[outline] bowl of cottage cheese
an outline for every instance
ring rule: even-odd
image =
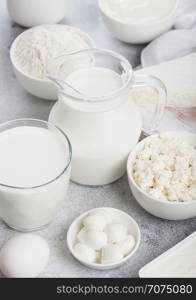
[[[127,171],[129,183],[132,193],[137,201],[145,210],[154,215],[161,218],[171,220],[181,220],[190,218],[196,216],[196,136],[195,134],[183,131],[169,131],[163,133],[151,135],[139,142],[129,156],[127,164]]]

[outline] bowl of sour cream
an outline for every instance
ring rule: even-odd
[[[123,0],[119,1],[113,0],[99,0],[98,2],[103,20],[106,26],[112,34],[122,41],[125,42],[137,44],[145,43],[149,42],[168,30],[173,26],[178,5],[179,0],[166,0],[162,1],[152,0]]]

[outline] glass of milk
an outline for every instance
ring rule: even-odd
[[[11,121],[0,125],[0,216],[9,227],[22,231],[30,231],[39,229],[51,222],[62,206],[62,202],[66,199],[66,194],[70,177],[72,151],[69,140],[63,131],[55,126],[44,121],[32,119],[20,119]]]
[[[121,177],[125,173],[128,154],[138,142],[142,128],[149,133],[155,132],[163,113],[166,101],[166,89],[159,79],[149,76],[137,76],[134,74],[131,66],[127,59],[118,54],[111,51],[99,49],[89,49],[62,55],[48,62],[48,77],[55,82],[58,88],[58,100],[52,109],[50,115],[49,120],[67,133],[70,138],[73,149],[73,155],[71,179],[80,184],[94,186],[107,184],[113,182]],[[153,107],[152,113],[145,108],[143,116],[139,107],[132,99],[131,92],[132,88],[147,88],[151,88],[155,91],[157,100]]]

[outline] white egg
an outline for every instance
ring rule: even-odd
[[[101,259],[101,263],[104,264],[108,264],[117,262],[123,259],[123,254],[121,250],[119,245],[113,244],[108,244],[102,248]]]
[[[106,246],[107,241],[107,237],[105,233],[101,231],[94,230],[88,229],[84,227],[83,227],[78,234],[77,237],[80,242],[95,250],[100,250],[105,244]]]
[[[93,212],[89,213],[87,217],[84,219],[83,224],[86,227],[90,229],[93,229],[102,231],[106,225],[110,223],[112,220],[111,214],[104,210],[96,210]]]
[[[109,243],[119,243],[124,240],[127,234],[128,230],[126,226],[120,223],[110,223],[112,224],[108,224],[104,230],[105,234],[106,233],[108,240]]]
[[[135,238],[131,235],[127,235],[127,237],[125,239],[120,245],[121,250],[124,256],[128,255],[131,252],[135,245]]]
[[[92,249],[85,245],[81,243],[77,243],[74,247],[74,251],[76,255],[84,261],[88,262],[92,262],[91,263],[96,261],[96,252]]]
[[[2,272],[5,276],[10,278],[23,277],[37,277],[43,270],[46,266],[48,262],[49,258],[49,247],[47,242],[41,237],[37,235],[33,234],[21,234],[7,241],[2,248],[0,252],[0,268]]]

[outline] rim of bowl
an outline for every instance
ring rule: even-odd
[[[13,52],[19,39],[23,36],[22,35],[28,31],[38,27],[53,26],[58,27],[56,26],[60,26],[72,29],[82,36],[85,40],[89,46],[89,48],[93,48],[95,45],[95,43],[93,39],[84,31],[76,27],[67,25],[65,24],[44,24],[40,25],[37,25],[25,30],[17,36],[14,40],[11,45],[10,52],[10,56],[11,62],[15,69],[21,73],[25,76],[33,80],[35,80],[39,82],[46,82],[44,83],[52,82],[48,79],[43,79],[37,78],[27,73],[22,70],[17,66],[16,65],[14,60],[15,60]],[[60,53],[59,54],[60,56]]]
[[[169,201],[165,202],[155,198],[156,197],[153,197],[141,189],[137,184],[134,179],[132,175],[132,172],[133,158],[135,155],[139,150],[138,148],[145,143],[146,139],[150,139],[152,136],[156,136],[160,134],[158,132],[157,134],[153,134],[145,138],[138,143],[130,153],[128,157],[127,164],[127,175],[129,179],[130,179],[135,188],[136,188],[143,194],[147,197],[151,199],[164,205],[171,205],[175,206],[182,205],[190,205],[196,203],[196,201],[182,202],[171,202]],[[194,133],[183,131],[167,131],[163,133],[167,133],[169,132],[173,133],[178,132],[182,132],[187,133],[191,135],[194,135]]]
[[[107,16],[108,18],[112,19],[112,20],[125,25],[132,25],[136,26],[147,25],[151,25],[164,22],[165,21],[175,14],[177,9],[179,5],[179,0],[175,0],[175,4],[173,8],[170,13],[163,17],[159,20],[155,20],[142,23],[133,22],[129,22],[129,23],[122,20],[120,20],[112,16],[104,10],[104,9],[101,2],[102,2],[102,0],[98,0],[99,7],[103,14]]]
[[[0,124],[0,128],[7,125],[11,124],[14,122],[26,121],[39,122],[43,123],[52,127],[53,128],[57,129],[58,132],[63,135],[66,140],[67,144],[68,144],[69,154],[68,162],[66,164],[64,168],[59,175],[55,176],[56,177],[50,180],[40,185],[37,185],[28,187],[16,186],[4,184],[0,182],[0,187],[18,190],[25,190],[25,191],[39,188],[43,187],[54,182],[60,178],[66,171],[70,165],[70,164],[72,160],[72,147],[69,139],[67,135],[57,126],[49,122],[43,120],[30,118],[20,118],[18,119],[14,119]]]
[[[135,254],[135,253],[138,249],[141,242],[141,232],[138,224],[134,219],[133,217],[123,211],[122,210],[111,207],[98,207],[91,209],[81,214],[77,217],[74,220],[70,225],[67,232],[67,245],[70,252],[73,256],[76,259],[80,262],[86,264],[87,264],[92,267],[99,268],[112,267],[117,266],[124,263]],[[94,263],[83,260],[78,256],[74,253],[73,248],[69,240],[70,235],[71,235],[70,231],[71,231],[73,225],[78,222],[88,214],[91,212],[99,209],[114,210],[124,215],[130,219],[133,223],[136,229],[137,233],[137,240],[136,244],[131,252],[121,260],[117,262],[106,264],[104,264]]]

